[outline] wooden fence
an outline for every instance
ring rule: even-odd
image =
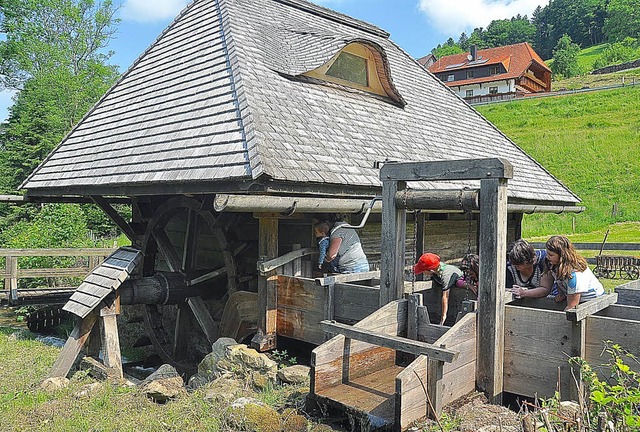
[[[45,295],[50,294],[58,288],[49,286],[34,289],[24,290],[19,288],[18,280],[28,278],[54,278],[77,277],[83,278],[105,258],[116,250],[111,248],[61,248],[57,249],[0,249],[0,257],[5,257],[5,266],[3,274],[4,286],[0,294],[0,300],[7,299],[9,304],[17,304],[20,294]],[[88,258],[79,265],[65,268],[20,268],[18,260],[22,257],[71,257]]]

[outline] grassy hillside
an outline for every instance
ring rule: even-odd
[[[575,232],[582,233],[595,231],[617,222],[640,220],[640,86],[603,91],[479,106],[477,110],[493,123],[517,144],[578,195],[588,209],[583,214],[545,215],[525,215],[523,235],[527,237],[572,232],[572,218],[575,218]],[[613,204],[617,204],[617,214],[612,215]]]

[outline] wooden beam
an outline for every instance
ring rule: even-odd
[[[218,326],[215,322],[201,297],[189,297],[187,302],[200,326],[207,338],[210,344],[213,344],[219,338],[219,330]]]
[[[315,279],[316,284],[322,286],[337,284],[342,284],[352,282],[368,280],[373,279],[378,279],[380,276],[380,271],[370,271],[368,272],[364,272],[343,274],[339,274]]]
[[[486,393],[490,403],[501,404],[503,388],[504,334],[504,312],[505,302],[504,293],[506,269],[505,258],[506,254],[507,206],[507,180],[503,178],[481,179],[481,186],[480,239],[479,244],[480,268],[478,294],[478,316],[480,325],[477,332],[477,339],[478,355],[476,373],[476,383],[479,388]]]
[[[422,294],[411,294],[408,296],[407,325],[407,338],[414,340],[418,340],[418,308],[423,305]]]
[[[92,329],[98,318],[98,311],[93,311],[83,319],[76,322],[76,324],[54,364],[48,377],[66,377],[76,360],[79,353],[86,342],[90,334]]]
[[[513,169],[511,164],[507,160],[496,158],[487,158],[485,159],[469,159],[442,161],[395,163],[387,163],[383,165],[380,171],[380,179],[383,181],[436,181],[459,180],[473,180],[493,178],[513,178]]]
[[[133,242],[135,238],[135,233],[133,229],[129,223],[118,213],[104,197],[96,195],[92,195],[91,198],[110,218],[123,232],[129,239]]]
[[[382,220],[380,278],[381,276],[379,304],[381,306],[403,297],[404,293],[404,269],[406,222],[406,209],[396,209],[395,200],[397,192],[406,189],[406,183],[402,181],[388,181],[382,170],[389,166],[397,166],[396,162],[383,165],[380,176],[383,181],[383,205]]]
[[[305,248],[301,249],[294,250],[279,257],[263,262],[259,262],[257,267],[260,273],[267,273],[276,269],[288,263],[296,260],[302,257],[310,255],[317,254],[319,250],[316,248]]]
[[[222,268],[215,270],[195,278],[187,282],[187,286],[190,286],[206,281],[222,275],[227,273],[227,269],[226,267],[222,267]]]
[[[264,351],[276,348],[277,316],[277,310],[276,283],[275,272],[273,271],[259,276],[258,281],[258,330],[255,336],[252,340],[251,345],[259,351]],[[259,264],[278,257],[278,229],[279,221],[275,218],[259,218],[259,231],[258,248],[260,260]]]
[[[583,320],[588,316],[596,313],[617,302],[618,297],[618,293],[613,293],[609,294],[606,294],[596,298],[580,304],[574,308],[570,309],[566,311],[567,320],[574,322],[578,322]]]
[[[457,358],[458,352],[436,347],[430,344],[401,337],[377,333],[363,328],[355,327],[331,321],[324,320],[319,323],[324,331],[334,334],[341,334],[350,339],[353,339],[391,349],[416,355],[425,355],[432,359],[438,360],[450,363]]]

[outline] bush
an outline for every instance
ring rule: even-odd
[[[610,44],[608,44],[599,57],[595,61],[593,66],[595,70],[608,66],[618,64],[635,60],[640,58],[640,48],[636,39],[627,36],[623,41]]]

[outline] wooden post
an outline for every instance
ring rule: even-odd
[[[486,393],[490,402],[494,404],[501,404],[503,388],[504,333],[504,313],[505,301],[504,297],[506,266],[507,190],[507,180],[503,178],[490,178],[481,180],[480,203],[480,240],[479,245],[480,267],[478,295],[478,316],[477,349],[478,355],[476,373],[476,382],[479,388]]]
[[[264,351],[276,348],[277,314],[276,281],[275,270],[258,275],[258,320],[257,324],[258,330],[251,343],[252,347],[259,351]],[[258,263],[258,270],[263,262],[277,257],[278,253],[278,219],[274,217],[261,217],[259,220],[259,253],[260,259]]]
[[[17,281],[18,277],[18,258],[15,256],[6,256],[6,264],[7,272],[9,276],[5,278],[5,289],[9,290],[8,302],[11,306],[16,303],[18,299],[18,293],[17,291],[18,285]]]
[[[406,225],[406,208],[397,209],[395,205],[395,199],[397,191],[405,189],[406,183],[402,181],[392,180],[383,179],[383,201],[382,216],[381,253],[380,294],[379,306],[383,306],[404,296],[404,269]]]
[[[292,275],[298,277],[302,275],[302,258],[296,258],[292,263]],[[292,244],[292,250],[300,250],[301,248],[301,244]]]
[[[102,346],[103,360],[104,365],[108,368],[113,377],[123,379],[123,372],[117,323],[117,316],[119,312],[119,301],[118,296],[109,304],[101,308],[100,313],[100,322]]]
[[[444,389],[443,374],[444,362],[439,360],[434,360],[428,359],[427,382],[428,415],[432,418],[438,418],[442,412],[443,405],[442,402]]]
[[[407,339],[418,340],[418,308],[423,305],[422,294],[411,294],[408,296],[407,321]]]
[[[585,358],[586,350],[586,319],[572,323],[571,346],[571,356]],[[569,400],[579,401],[578,397],[579,389],[573,377],[569,377],[567,381],[569,389],[561,389],[561,396],[565,397],[569,396]],[[579,366],[575,365],[571,365],[577,378],[579,375]]]
[[[415,233],[416,240],[415,249],[416,247],[415,253],[416,259],[420,257],[424,252],[424,242],[425,220],[425,213],[421,211],[418,215],[418,219],[416,223],[416,235]],[[421,281],[424,279],[422,274],[415,277],[417,281]]]

